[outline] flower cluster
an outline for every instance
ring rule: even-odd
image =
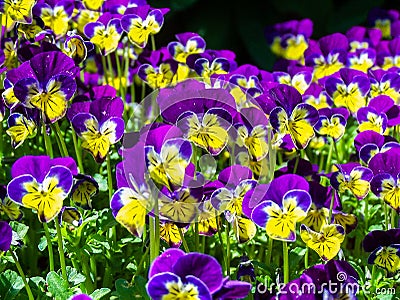
[[[371,283],[367,295],[398,280],[400,265],[399,215],[400,211],[400,12],[371,10],[366,27],[356,25],[344,33],[335,33],[313,40],[313,23],[310,19],[288,21],[268,27],[264,33],[272,51],[278,57],[272,73],[249,64],[238,65],[234,51],[209,49],[204,38],[193,32],[178,33],[168,44],[156,48],[156,36],[162,29],[168,8],[152,8],[145,0],[97,1],[14,0],[0,2],[1,23],[0,75],[3,86],[0,102],[0,161],[2,168],[0,178],[0,241],[1,281],[20,278],[30,300],[46,294],[58,299],[99,299],[112,292],[121,299],[147,297],[154,299],[234,299],[246,297],[250,292],[269,299],[321,299],[316,291],[322,291],[324,299],[357,298],[360,283]],[[32,266],[25,275],[15,251],[28,255]],[[294,286],[313,285],[315,291],[291,291]],[[260,295],[259,283],[264,280],[269,286],[267,295]],[[56,269],[53,249],[56,238],[60,273]],[[332,283],[344,287],[339,292],[326,288]],[[31,250],[20,249],[23,241]]]

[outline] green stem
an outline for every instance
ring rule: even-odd
[[[293,174],[296,174],[298,167],[300,159],[300,152],[298,156],[296,156],[296,157],[295,166],[294,164]]]
[[[328,219],[329,225],[332,221],[332,218],[333,208],[336,192],[335,190],[332,190],[332,194],[329,210],[329,214]]]
[[[83,174],[84,172],[84,170],[82,162],[82,152],[80,151],[77,139],[75,130],[72,127],[72,137],[75,151],[77,159],[78,166],[79,168],[79,172]]]
[[[369,206],[368,201],[368,196],[363,200],[365,201],[364,214],[365,230],[366,233],[368,233],[368,217],[369,219],[368,210],[369,212],[368,204]]]
[[[397,214],[396,210],[392,209],[391,210],[391,227],[393,228],[397,228],[396,219],[396,214]]]
[[[230,257],[231,253],[230,246],[229,226],[228,222],[225,227],[226,241],[226,266],[227,276],[230,276]]]
[[[115,56],[116,63],[117,69],[117,75],[119,79],[119,96],[122,96],[124,88],[122,84],[123,73],[122,75],[121,70],[120,58],[116,51],[114,52]],[[123,100],[125,100],[124,98]]]
[[[103,69],[103,73],[104,81],[107,85],[109,84],[108,73],[107,69],[106,60],[105,56],[100,53],[100,51],[98,51],[99,55],[101,56],[101,60]],[[96,49],[98,49],[97,47]]]
[[[220,242],[221,250],[220,252],[222,257],[222,261],[224,262],[225,269],[227,268],[227,264],[226,259],[224,253],[224,245],[222,236],[221,231],[220,220],[219,216],[216,215],[217,232],[218,236]]]
[[[197,252],[199,248],[199,232],[198,221],[196,220],[194,224],[194,230],[195,248]]]
[[[58,122],[55,122],[54,124],[55,132],[59,139],[61,144],[62,149],[60,149],[60,151],[64,157],[68,157],[69,155],[64,139],[64,138],[61,132]]]
[[[110,78],[111,78],[111,82],[113,82],[114,75],[114,71],[113,66],[111,60],[111,56],[110,54],[106,56],[108,66],[108,70]]]
[[[272,253],[273,243],[273,239],[270,237],[268,237],[267,253],[266,262],[267,265],[270,265],[271,261]]]
[[[339,152],[337,147],[337,143],[335,142],[334,141],[332,137],[332,143],[333,143],[336,156],[336,160],[338,163],[342,160],[340,156],[339,157]]]
[[[149,216],[149,228],[150,234],[149,232],[150,244],[150,263],[152,263],[155,259],[157,256],[154,245],[155,241],[155,221],[153,217]]]
[[[331,165],[333,149],[334,145],[333,139],[331,139],[330,147],[329,149],[328,156],[326,162],[326,173],[329,173],[331,169]]]
[[[375,288],[376,274],[376,267],[375,263],[372,267],[371,282],[371,287],[374,291]]]
[[[32,292],[28,283],[25,275],[18,260],[18,258],[16,254],[11,249],[9,250],[13,258],[18,271],[22,279],[26,290],[28,295],[29,300],[34,300],[34,298]]]
[[[182,241],[183,246],[185,250],[185,252],[189,253],[190,251],[189,247],[188,246],[183,233],[181,228],[179,227],[178,226],[178,231],[181,239]]]
[[[68,283],[68,279],[66,269],[65,256],[63,244],[63,239],[61,231],[60,225],[57,219],[53,222],[55,222],[57,233],[58,246],[59,252],[60,262],[63,279]]]
[[[269,167],[268,181],[270,182],[273,180],[275,167],[276,163],[276,155],[275,151],[272,146],[272,130],[271,126],[268,126],[267,130],[268,140],[268,154],[269,164],[268,169]]]
[[[152,49],[153,51],[157,51],[156,50],[155,38],[154,35],[151,35],[151,39]]]
[[[43,136],[45,144],[45,148],[47,155],[53,158],[53,150],[52,145],[50,139],[50,138],[47,134],[46,130],[46,126],[44,122],[42,122],[42,128]]]
[[[49,259],[50,271],[54,271],[54,258],[52,245],[51,238],[48,227],[47,223],[42,223],[43,225],[44,230],[47,243],[48,253],[49,255]]]
[[[110,153],[108,153],[106,158],[107,164],[107,168],[108,186],[109,200],[111,200],[113,193],[113,188],[112,173],[111,164]]]
[[[289,281],[289,266],[288,249],[287,242],[285,241],[283,241],[283,260],[284,282],[286,285]]]
[[[386,203],[382,200],[382,204],[384,208],[384,212],[385,220],[386,230],[390,229],[389,228],[389,222],[388,211]]]
[[[204,235],[202,235],[201,249],[201,253],[205,253],[206,243],[206,236]]]
[[[305,265],[305,269],[307,269],[309,265],[309,249],[306,245],[306,250],[304,263]]]
[[[135,277],[141,273],[143,269],[144,263],[148,256],[150,247],[146,247],[146,251],[145,252],[141,258],[138,265],[137,264],[137,269],[135,273],[132,278],[131,283],[132,284],[134,284],[134,281]]]

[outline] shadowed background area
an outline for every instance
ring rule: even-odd
[[[233,50],[237,55],[238,64],[250,63],[267,70],[272,70],[275,57],[270,51],[264,36],[264,30],[266,26],[294,19],[310,18],[314,22],[313,39],[335,32],[345,33],[352,25],[366,25],[367,14],[374,6],[386,9],[400,9],[400,0],[394,0],[318,0],[230,0],[173,0],[157,1],[153,0],[148,2],[154,7],[168,7],[172,9],[166,16],[164,26],[161,31],[156,37],[157,47],[164,46],[175,39],[174,34],[189,31],[199,33],[206,41],[208,49],[226,49]]]

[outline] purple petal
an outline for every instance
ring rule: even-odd
[[[309,191],[309,185],[307,181],[302,177],[298,175],[292,174],[287,174],[274,179],[270,184],[269,188],[265,197],[265,199],[271,200],[275,202],[279,205],[281,205],[283,197],[288,191],[296,189],[296,190],[300,190]]]
[[[400,230],[399,228],[396,228],[385,231],[381,230],[374,230],[368,233],[365,237],[363,241],[363,247],[366,252],[371,252],[378,248],[378,247],[383,246],[381,247],[388,246],[394,244],[400,244]]]
[[[268,213],[266,211],[267,209],[275,204],[277,204],[272,201],[268,200],[258,204],[253,210],[251,214],[251,219],[254,223],[262,228],[265,228],[269,217]]]
[[[197,253],[190,253],[179,258],[173,267],[174,273],[178,275],[182,278],[184,278],[189,275],[193,275],[205,283],[211,293],[213,293],[220,289],[222,285],[222,281],[223,277],[222,273],[222,269],[220,265],[216,259],[208,255]]]
[[[233,165],[231,166],[226,168],[221,171],[218,177],[218,180],[226,185],[233,186],[237,186],[241,181],[252,178],[252,172],[248,167],[237,165]]]
[[[0,251],[6,252],[7,251],[8,251],[11,245],[12,237],[12,229],[10,225],[6,222],[4,221],[0,221]]]
[[[154,260],[149,270],[149,274],[148,275],[149,279],[157,274],[164,272],[171,272],[173,271],[173,267],[179,258],[185,255],[185,252],[179,249],[171,248],[165,251]]]
[[[400,149],[394,148],[383,153],[379,153],[374,156],[370,161],[369,163],[369,167],[373,172],[375,175],[381,173],[387,173],[391,174],[394,178],[397,178],[397,174],[400,173]]]

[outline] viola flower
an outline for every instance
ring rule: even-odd
[[[384,71],[380,69],[375,70],[371,70],[369,73],[369,78],[371,83],[370,94],[370,98],[374,98],[381,95],[385,95],[390,97],[393,101],[397,103],[400,96],[400,75],[394,72]]]
[[[369,99],[368,108],[374,109],[377,113],[382,114],[384,114],[387,118],[387,126],[389,127],[393,127],[400,124],[400,109],[399,107],[391,97],[383,95],[372,98],[373,99]]]
[[[225,147],[227,145],[229,136],[228,131],[232,123],[232,116],[225,110],[221,108],[211,108],[202,115],[189,111],[182,114],[177,121],[177,126],[185,133],[185,137],[196,145],[208,151],[212,155],[218,155]]]
[[[348,39],[350,48],[350,52],[355,52],[358,50],[362,49],[375,48],[380,41],[382,37],[382,33],[379,29],[373,28],[368,28],[361,26],[353,26],[346,32],[346,36]]]
[[[81,147],[91,153],[97,162],[100,163],[105,159],[111,146],[116,143],[122,138],[124,131],[124,122],[122,118],[123,108],[123,103],[121,98],[109,98],[103,97],[93,101],[88,105],[84,102],[77,102],[72,105],[81,112],[75,115],[71,121],[75,131],[83,140]]]
[[[400,37],[397,37],[389,41],[382,41],[378,44],[376,48],[377,54],[377,60],[376,62],[378,66],[380,66],[383,70],[387,70],[391,71],[392,67],[394,71],[400,67]]]
[[[16,98],[27,108],[35,108],[41,111],[43,120],[53,123],[62,118],[66,114],[68,102],[76,91],[76,83],[74,78],[79,69],[75,65],[74,61],[66,55],[61,52],[52,51],[38,54],[28,61],[25,62],[17,68],[7,72],[7,77],[10,82],[14,82],[13,92]],[[25,77],[20,79],[22,73]]]
[[[356,198],[360,200],[366,197],[370,189],[370,182],[373,176],[373,174],[371,170],[356,163],[346,163],[348,164],[336,165],[340,171],[332,173],[330,178],[330,182],[333,188],[337,190],[339,193],[343,193],[348,189]]]
[[[341,244],[344,240],[345,236],[345,232],[344,228],[340,225],[335,224],[325,225],[322,226],[319,232],[313,231],[309,228],[306,225],[302,224],[300,230],[300,235],[302,239],[306,244],[310,248],[317,252],[320,257],[324,260],[331,260],[337,255],[340,250]]]
[[[366,72],[375,65],[376,57],[376,53],[375,49],[361,49],[354,52],[349,52],[347,56],[347,65],[349,68],[354,70],[358,70],[364,73],[368,73]]]
[[[164,241],[171,247],[175,248],[179,248],[182,243],[182,240],[179,231],[178,223],[160,220],[160,238]],[[182,233],[185,234],[188,228],[186,227],[182,227],[184,228],[181,228]]]
[[[368,107],[361,107],[357,112],[357,120],[359,124],[358,130],[361,132],[368,130],[371,130],[381,134],[384,134],[386,131],[388,123],[388,119],[385,113],[378,113],[374,108]]]
[[[12,239],[13,234],[11,226],[6,222],[4,221],[0,221],[0,238],[1,236],[0,243],[0,251],[5,252],[9,250],[11,245]]]
[[[121,20],[121,24],[122,28],[127,34],[130,42],[137,46],[141,48],[145,47],[148,41],[149,36],[157,34],[160,31],[164,21],[164,15],[162,11],[158,9],[151,9],[149,5],[143,5],[131,10],[131,11],[123,16]]]
[[[193,68],[199,76],[205,79],[211,85],[210,79],[213,75],[217,75],[226,74],[230,71],[231,67],[230,61],[224,57],[213,57],[207,53],[203,53],[196,59],[194,63]],[[194,55],[195,58],[198,55]]]
[[[238,215],[235,214],[237,213],[232,213],[228,210],[225,211],[225,216],[226,220],[230,223],[233,229],[236,239],[239,244],[245,243],[254,238],[256,234],[257,230],[257,228],[255,224],[252,220],[246,218]]]
[[[269,91],[272,98],[278,106],[271,111],[270,116],[270,124],[279,134],[284,135],[289,134],[297,149],[302,149],[306,147],[311,139],[315,135],[313,126],[318,121],[318,113],[316,109],[310,105],[302,103],[302,99],[300,93],[293,87],[285,85],[279,85]]]
[[[58,215],[58,221],[60,225],[61,226],[62,226],[62,222],[65,222],[72,225],[76,227],[79,227],[82,223],[82,217],[78,209],[74,207],[71,207],[63,206],[59,214]]]
[[[303,271],[300,277],[286,284],[282,291],[278,292],[276,299],[303,299],[311,299],[316,300],[326,296],[329,299],[357,299],[356,296],[360,288],[358,281],[359,279],[359,275],[351,265],[347,261],[341,260],[330,260],[324,264],[317,264]],[[334,287],[336,288],[329,288],[329,286]],[[311,288],[303,288],[306,286]]]
[[[304,53],[305,60],[305,64],[314,68],[314,76],[317,80],[333,74],[337,72],[345,66],[347,57],[348,42],[347,37],[340,33],[335,33],[323,37],[316,43],[310,43],[309,47]]]
[[[203,38],[196,33],[186,32],[188,33],[183,33],[175,35],[175,36],[178,41],[174,41],[169,43],[167,47],[170,54],[176,61],[182,63],[186,63],[187,57],[194,54],[199,54],[204,52],[206,48],[206,43]]]
[[[235,127],[237,130],[237,138],[236,142],[239,147],[245,147],[253,160],[259,161],[265,157],[268,153],[268,133],[266,123],[267,125],[268,121],[265,116],[265,114],[258,109],[254,108],[243,108],[241,111],[241,116],[242,122],[235,125]],[[272,138],[272,131],[271,133],[270,133]]]
[[[302,20],[293,20],[277,24],[273,26],[266,28],[265,33],[267,40],[271,47],[272,52],[277,55],[289,60],[299,60],[303,58],[303,52],[307,49],[308,45],[308,41],[312,34],[313,28],[313,22],[309,19],[304,19]]]
[[[218,214],[217,210],[212,206],[211,201],[207,200],[198,205],[199,210],[197,218],[198,226],[198,230],[200,235],[209,236],[211,236],[215,234],[218,230],[217,222],[218,222],[216,217]]]
[[[249,94],[253,98],[255,98],[262,94],[263,90],[262,86],[258,77],[257,77],[260,72],[258,68],[254,66],[250,65],[242,65],[228,75],[229,82],[234,85],[230,87],[230,92],[235,99],[238,108],[255,106],[248,99]]]
[[[296,223],[302,221],[307,215],[312,203],[311,198],[308,192],[308,183],[301,177],[297,175],[284,175],[275,179],[271,182],[268,190],[262,201],[253,210],[251,214],[251,219],[259,226],[265,229],[268,236],[274,239],[292,242],[296,240]]]
[[[382,199],[400,215],[400,166],[399,162],[400,154],[400,148],[394,148],[385,152],[376,154],[369,162],[369,166],[375,175],[371,181],[371,191],[378,197]]]
[[[353,114],[357,113],[360,108],[366,106],[366,98],[368,93],[370,89],[370,83],[368,77],[363,73],[359,71],[353,70],[347,68],[343,68],[339,70],[340,78],[334,77],[333,76],[328,78],[325,83],[325,87],[328,94],[333,98],[334,104],[338,107],[345,107]]]
[[[359,154],[360,160],[367,166],[372,157],[379,153],[382,153],[393,148],[400,147],[400,144],[393,138],[389,136],[384,136],[374,131],[368,130],[358,134],[354,140],[354,144],[356,149]]]
[[[114,218],[131,233],[136,236],[141,237],[143,233],[147,214],[152,208],[154,204],[154,200],[149,186],[145,179],[145,160],[144,143],[140,141],[130,149],[124,149],[122,153],[124,158],[124,160],[116,166],[116,176],[118,189],[111,198],[110,205]]]
[[[0,216],[6,215],[11,221],[15,220],[19,221],[23,216],[23,212],[20,210],[20,206],[15,203],[8,198],[10,197],[7,197],[7,191],[5,186],[0,186]]]
[[[34,15],[40,17],[43,21],[46,27],[49,27],[57,38],[62,38],[60,37],[65,36],[69,28],[69,21],[72,17],[74,9],[74,0],[64,0],[60,1],[48,0],[39,0],[34,7],[33,10]]]
[[[216,297],[219,299],[229,299],[224,297],[228,292],[232,292],[237,297],[241,298],[246,297],[252,286],[248,283],[228,280],[223,278],[221,267],[216,259],[206,254],[194,253],[185,254],[181,249],[168,249],[155,260],[151,266],[149,272],[149,281],[146,287],[149,296],[153,299],[160,299],[168,297],[172,299],[180,298],[189,299],[187,298],[210,299]]]
[[[374,264],[389,271],[389,272],[394,273],[400,269],[400,229],[395,228],[386,231],[380,230],[375,230],[368,233],[365,237],[363,241],[363,247],[366,252],[372,252],[368,259],[368,264]]]
[[[307,70],[300,70],[293,68],[294,69],[289,69],[289,73],[283,72],[273,72],[273,76],[275,81],[281,84],[284,84],[295,87],[299,92],[299,93],[303,95],[310,85],[312,81],[312,76],[313,78],[312,72],[311,72]]]
[[[228,210],[232,214],[239,216],[243,216],[242,208],[242,204],[244,196],[247,192],[255,187],[257,182],[252,179],[252,175],[251,171],[247,168],[242,166],[234,165],[221,171],[219,178],[220,180],[227,175],[229,179],[225,187],[216,189],[211,196],[211,202],[215,209],[219,211],[224,211]],[[235,173],[235,177],[232,177],[231,173]],[[240,180],[236,180],[236,178],[240,178]]]
[[[156,152],[155,146],[145,146],[145,157],[147,168],[151,178],[158,184],[168,187],[171,191],[173,185],[182,186],[185,174],[185,170],[189,164],[192,154],[192,148],[189,141],[179,138],[167,140],[162,146],[159,152]]]
[[[197,195],[188,188],[183,187],[179,189],[172,192],[165,190],[161,191],[159,197],[159,212],[162,217],[169,221],[182,224],[190,224],[197,217],[198,213],[198,208],[200,200],[196,197]]]
[[[70,196],[73,201],[75,205],[87,210],[92,209],[92,198],[97,194],[99,190],[99,186],[96,180],[92,176],[81,174],[77,174],[79,175],[74,176],[75,182],[71,190]]]
[[[390,39],[391,37],[391,27],[392,23],[393,23],[399,19],[399,12],[395,10],[386,10],[378,8],[374,8],[369,12],[368,17],[368,24],[378,29],[382,32],[382,37],[385,39]]]
[[[10,38],[7,38],[2,41],[3,44],[0,51],[0,61],[4,61],[4,62],[0,64],[0,65],[5,67],[9,70],[10,70],[17,67],[18,65],[17,48],[17,44],[15,40]]]
[[[14,178],[8,183],[7,190],[10,199],[19,205],[35,210],[37,212],[40,222],[49,222],[55,218],[62,210],[64,198],[67,198],[72,187],[73,179],[73,172],[76,172],[76,163],[70,158],[63,158],[51,159],[46,156],[24,156],[16,161],[12,167],[11,172]]]
[[[35,0],[24,0],[10,1],[2,0],[0,3],[0,12],[2,15],[2,24],[6,24],[6,30],[7,32],[11,31],[15,24],[15,23],[30,24],[32,21],[32,10],[34,3],[35,5]]]
[[[321,135],[331,137],[336,141],[340,140],[344,133],[346,127],[348,115],[349,115],[347,110],[343,108],[333,108],[331,109],[327,108],[319,110],[319,118],[318,122],[314,126],[315,131]]]
[[[314,82],[312,82],[309,87],[304,93],[302,96],[303,100],[303,102],[312,106],[318,110],[325,108],[329,108],[332,107],[333,103],[332,99],[330,97],[326,92],[324,88],[318,84]]]
[[[102,6],[105,1],[103,0],[83,0],[82,3],[84,6],[85,7],[90,10],[95,11],[99,10]]]
[[[23,144],[26,139],[35,137],[37,132],[37,128],[38,126],[35,121],[27,117],[23,114],[19,113],[13,113],[8,117],[7,122],[8,128],[6,132],[11,138],[11,143],[13,148],[17,148]]]
[[[109,13],[105,13],[95,22],[87,23],[83,30],[86,37],[90,39],[90,42],[97,46],[101,52],[104,56],[116,50],[118,46],[119,41],[123,32],[121,25],[121,21],[118,15],[113,15]]]
[[[156,66],[149,64],[143,64],[139,67],[137,75],[153,89],[157,89],[164,88],[170,85],[173,81],[175,75],[177,71],[177,64],[173,61],[166,61]]]
[[[84,34],[84,28],[86,24],[96,22],[99,18],[101,14],[99,11],[95,11],[86,9],[83,5],[78,5],[81,3],[76,3],[77,8],[76,15],[74,14],[72,19],[74,22],[73,26],[76,27],[79,32],[80,33]]]
[[[85,42],[81,36],[80,35],[72,34],[67,34],[67,36],[64,43],[63,52],[73,59],[74,61],[77,65],[81,63],[85,60],[87,56],[87,52],[93,49],[93,45],[89,42]]]

